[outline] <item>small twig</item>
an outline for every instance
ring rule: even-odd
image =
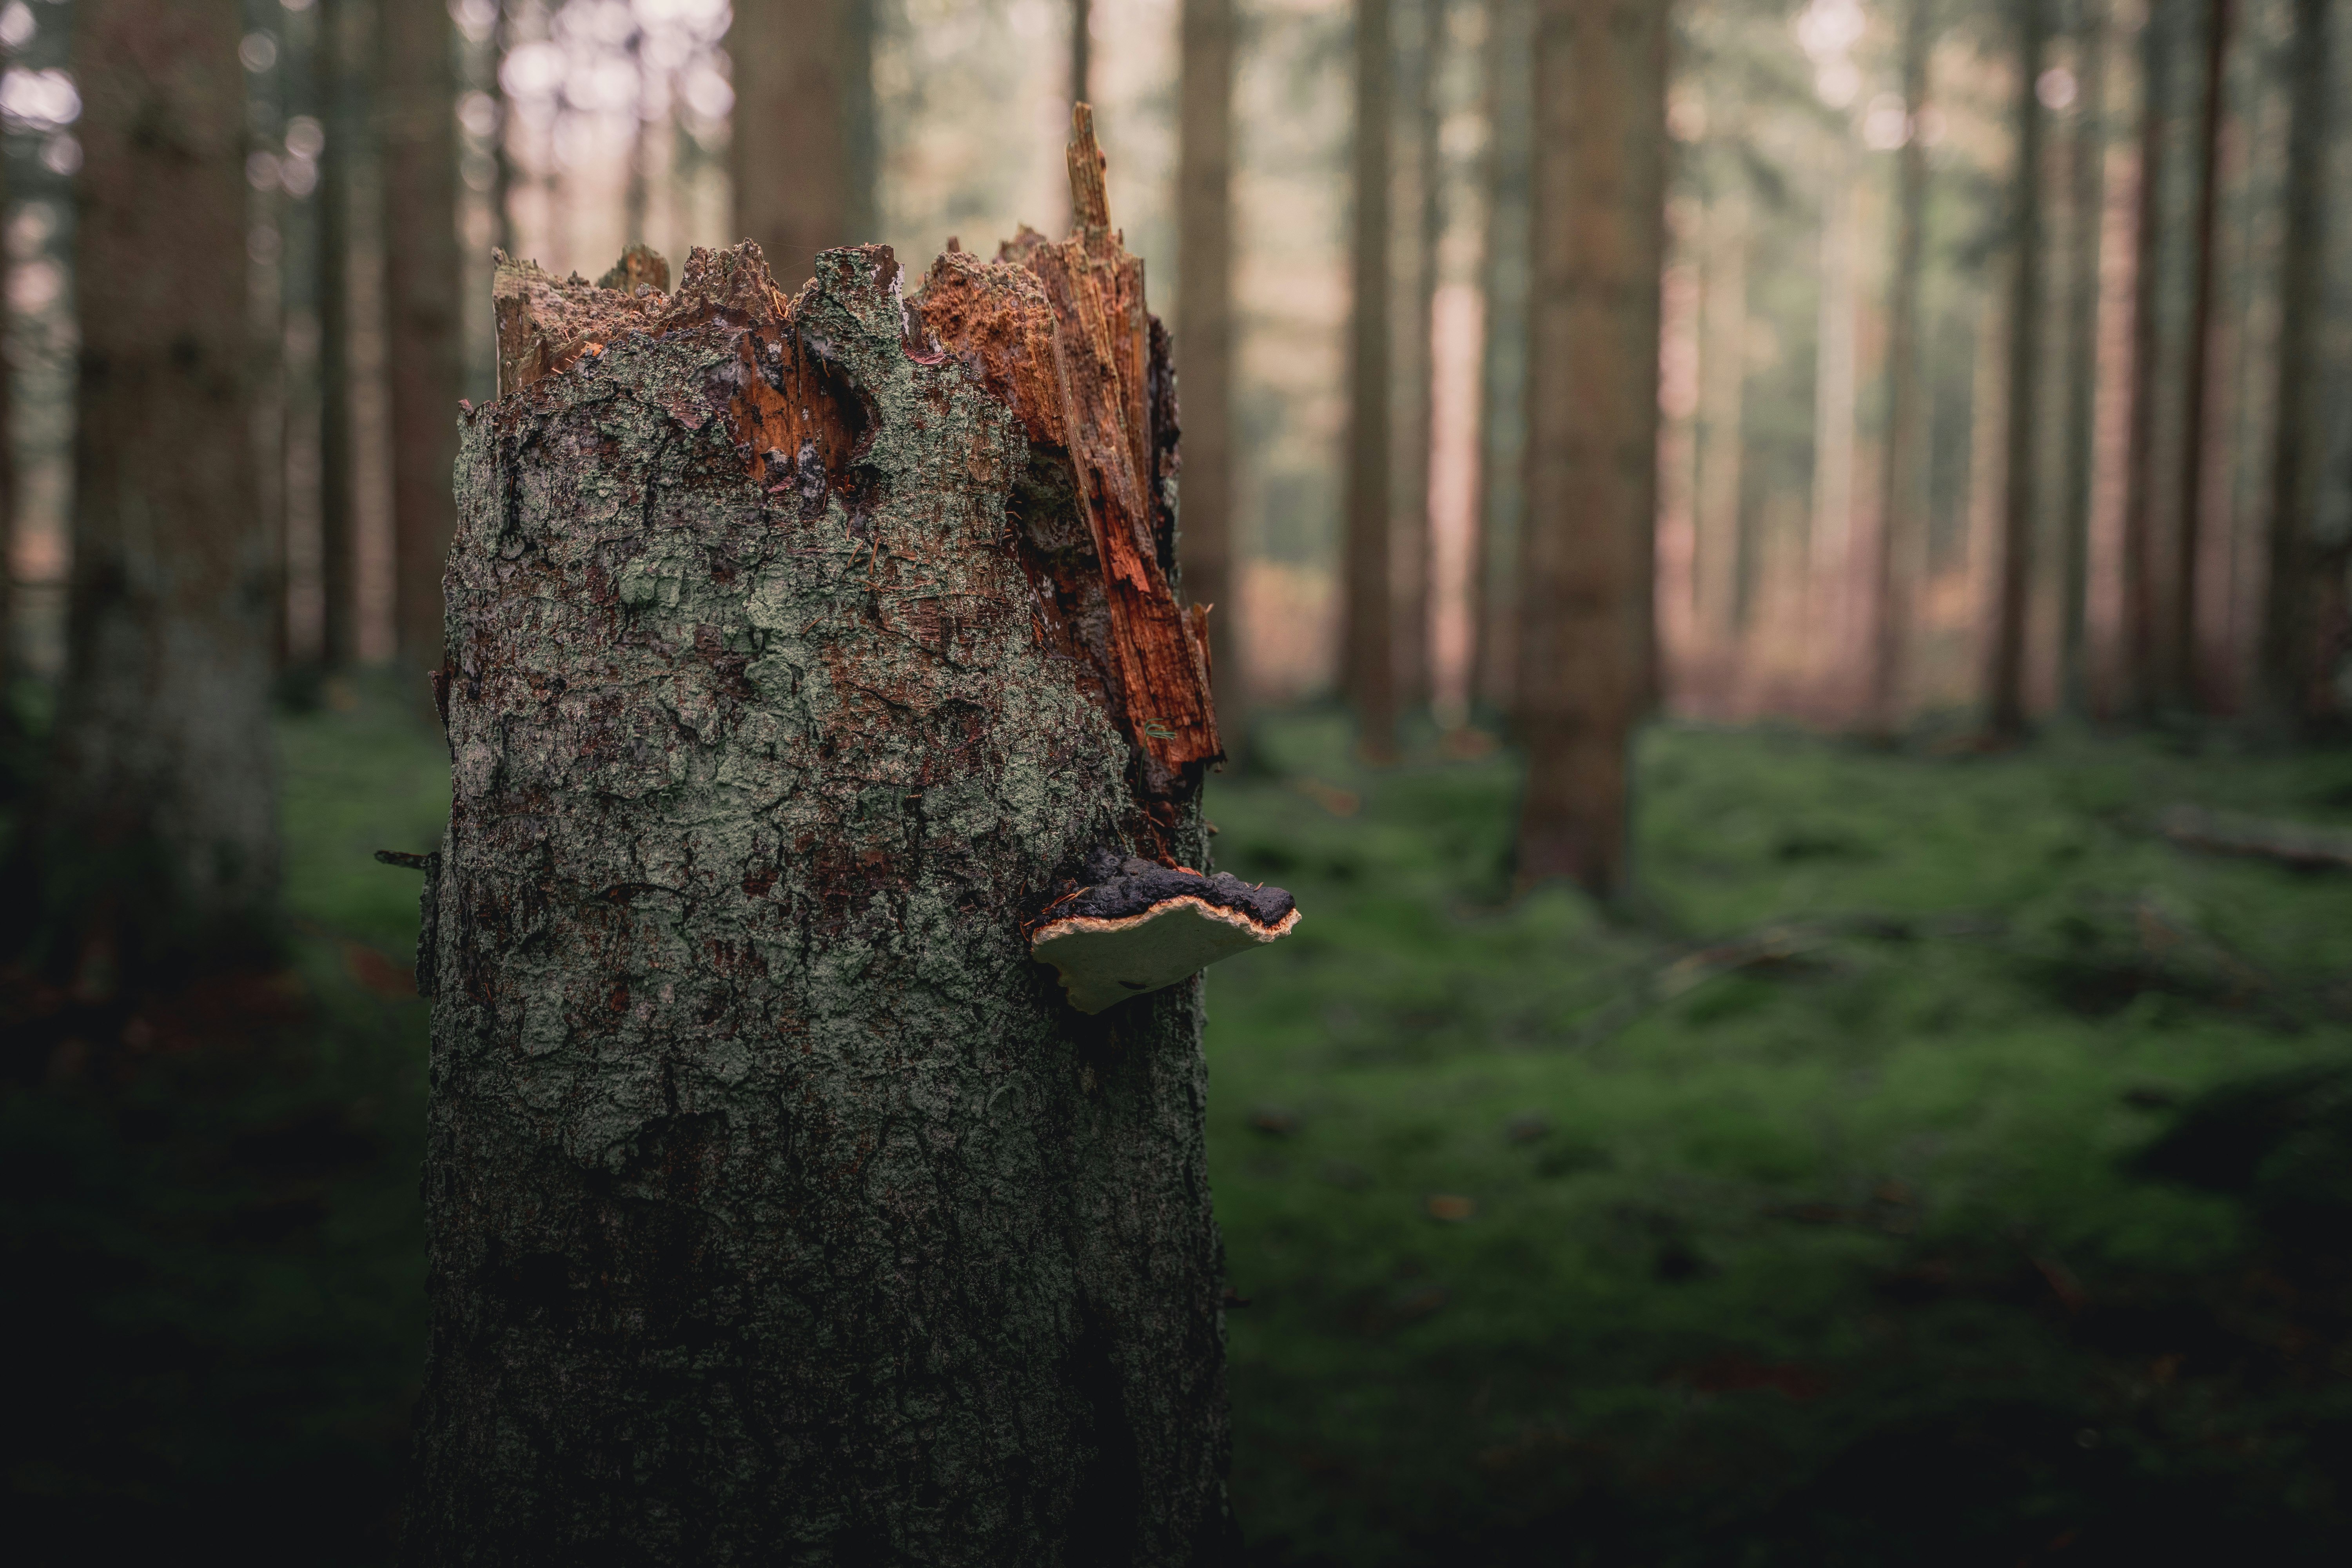
[[[432,854],[420,854],[379,848],[373,855],[374,860],[385,865],[421,871],[430,871],[436,857]]]

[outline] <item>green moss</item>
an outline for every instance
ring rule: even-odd
[[[2170,1122],[2160,1099],[2352,1047],[2338,986],[2352,969],[2352,881],[2180,854],[2150,831],[2153,813],[2179,800],[2298,816],[2343,773],[2341,758],[2184,757],[2135,742],[2061,736],[2018,756],[1953,761],[1875,753],[1792,735],[1657,730],[1642,743],[1638,922],[1612,921],[1566,892],[1506,900],[1514,764],[1422,759],[1377,773],[1349,762],[1344,726],[1326,716],[1266,724],[1263,775],[1212,786],[1221,867],[1291,888],[1307,917],[1292,942],[1219,969],[1211,982],[1212,1170],[1235,1287],[1255,1303],[1232,1319],[1238,1505],[1265,1562],[1913,1562],[2038,1545],[2073,1526],[2089,1542],[2199,1534],[2262,1509],[2284,1542],[2342,1539],[2321,1441],[2274,1474],[2199,1436],[2201,1409],[2278,1398],[2255,1430],[2340,1432],[2347,1356],[2303,1394],[2268,1394],[2276,1352],[2227,1327],[2240,1281],[2278,1241],[2244,1200],[2133,1177],[2125,1160]],[[1821,931],[1795,959],[1734,970],[1671,997],[1649,984],[1678,953],[1774,924]],[[1298,1108],[1303,1130],[1272,1145],[1247,1115],[1267,1102]],[[1467,1223],[1433,1222],[1423,1201],[1436,1191],[1475,1199]],[[2168,1347],[2189,1355],[2162,1393],[2146,1382]],[[1509,1124],[1533,1112],[1550,1131],[1514,1142]]]

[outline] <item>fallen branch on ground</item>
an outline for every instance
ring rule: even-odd
[[[2352,835],[2289,822],[2219,813],[2184,805],[2166,811],[2158,821],[2161,833],[2178,846],[2208,852],[2266,858],[2300,869],[2352,869]]]

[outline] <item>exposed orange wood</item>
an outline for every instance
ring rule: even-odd
[[[1078,105],[1070,157],[1076,230],[1057,243],[1025,230],[991,263],[952,248],[934,264],[914,307],[913,355],[951,354],[1020,417],[1034,453],[1067,461],[1100,583],[1055,584],[1090,601],[1098,590],[1108,633],[1088,645],[1118,716],[1164,791],[1223,756],[1210,691],[1204,607],[1181,607],[1160,560],[1154,515],[1165,452],[1155,449],[1152,399],[1156,325],[1147,310],[1143,267],[1110,227],[1090,110]],[[495,285],[500,394],[511,394],[578,363],[631,331],[660,335],[721,320],[739,330],[742,370],[727,416],[751,473],[773,490],[789,484],[820,505],[826,489],[843,487],[865,419],[860,405],[793,327],[794,304],[772,285],[758,247],[748,243],[727,252],[695,252],[674,295],[663,292],[667,265],[647,251],[606,276],[621,289],[553,278],[533,265],[500,257]],[[878,267],[897,268],[886,247],[868,247]]]
[[[1155,479],[1148,397],[1151,321],[1146,304],[1143,266],[1110,226],[1091,110],[1076,105],[1069,159],[1076,230],[1066,240],[1047,241],[1027,230],[1003,247],[994,264],[952,251],[935,263],[920,299],[925,332],[974,368],[985,384],[1021,414],[1033,445],[1068,456],[1100,568],[1112,627],[1106,656],[1135,742],[1172,776],[1223,755],[1210,696],[1203,613],[1181,607],[1158,558],[1150,501]]]

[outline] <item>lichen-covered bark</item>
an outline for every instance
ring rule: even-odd
[[[459,534],[450,560],[445,702],[457,788],[431,889],[421,976],[435,1005],[428,1201],[434,1330],[404,1554],[411,1563],[1173,1563],[1222,1560],[1229,1549],[1220,1248],[1205,1181],[1199,980],[1082,1018],[1028,953],[1024,926],[1103,848],[1206,866],[1193,769],[1155,795],[1096,653],[1045,625],[1056,563],[1087,547],[1065,454],[1036,445],[1000,390],[1010,362],[937,343],[885,247],[825,252],[814,283],[787,303],[750,245],[690,259],[675,297],[562,286],[568,363],[467,416],[458,468]],[[972,264],[996,286],[1034,292],[1016,266]]]

